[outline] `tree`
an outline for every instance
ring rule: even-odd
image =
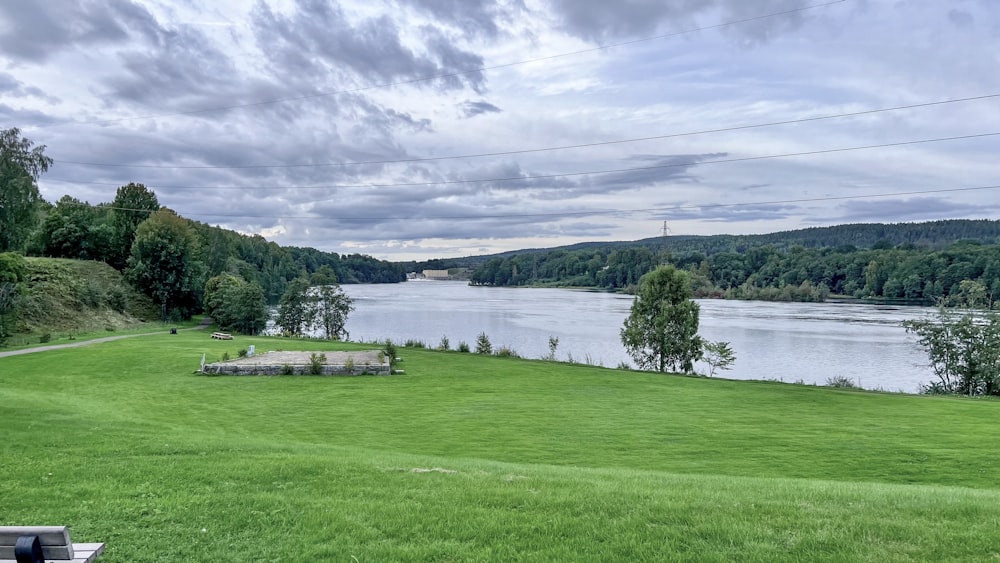
[[[70,196],[64,195],[47,215],[36,238],[38,249],[47,256],[87,260],[105,260],[113,245],[112,240],[111,228],[106,221],[107,210],[102,207],[93,207]]]
[[[276,324],[288,336],[302,336],[311,324],[311,311],[309,291],[310,287],[309,279],[305,277],[300,277],[290,281],[278,304]]]
[[[126,265],[138,226],[160,208],[156,195],[142,184],[130,183],[118,188],[115,198],[111,204],[111,213],[112,245],[107,261],[114,268],[122,270]]]
[[[620,334],[623,344],[640,369],[662,372],[673,371],[693,373],[694,362],[702,357],[702,339],[697,336],[699,307],[692,299],[687,273],[672,266],[660,266],[641,277],[636,296]]]
[[[263,291],[260,285],[231,274],[224,273],[209,279],[206,283],[204,295],[204,311],[224,330],[229,330],[251,335],[256,334],[265,328],[268,314]]]
[[[348,338],[349,334],[345,327],[348,315],[354,309],[352,300],[336,285],[323,285],[313,290],[310,302],[312,306],[312,326],[322,332],[324,339],[341,340]]]
[[[161,308],[163,321],[167,319],[168,314],[182,318],[190,318],[198,301],[198,293],[201,288],[202,264],[197,260],[198,242],[187,221],[165,208],[154,213],[138,227],[128,262],[126,276],[136,287],[151,297]]]
[[[33,142],[22,137],[19,128],[0,130],[0,252],[11,250],[21,250],[28,239],[38,220],[37,209],[42,200],[36,184],[38,177],[52,165],[53,160],[44,155],[44,144],[33,148]]]
[[[939,380],[924,387],[924,392],[975,395],[1000,395],[1000,315],[993,312],[977,312],[969,310],[960,313],[941,308],[936,319],[905,321],[904,326],[908,332],[917,334],[919,342],[928,353],[932,368]]]
[[[703,350],[704,354],[703,360],[709,365],[708,377],[714,377],[716,370],[729,370],[736,359],[735,354],[728,342],[719,341],[717,342],[705,342]]]

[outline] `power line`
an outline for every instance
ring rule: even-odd
[[[558,146],[515,150],[434,157],[420,157],[400,159],[344,162],[257,165],[152,165],[117,163],[103,163],[65,160],[57,159],[59,164],[147,169],[253,169],[304,168],[327,167],[342,167],[356,165],[375,165],[409,163],[505,156],[612,145],[735,131],[852,117],[965,102],[999,98],[1000,93],[982,95],[852,112],[728,127],[643,137]]]
[[[294,216],[224,214],[201,213],[197,212],[186,214],[199,217],[243,218],[248,219],[259,218],[293,220],[317,220],[372,221],[457,220],[469,220],[515,218],[550,218],[607,215],[628,215],[640,213],[657,213],[675,211],[754,206],[864,199],[886,197],[938,194],[1000,189],[1000,184],[974,187],[952,188],[838,196],[831,196],[748,202],[680,205],[648,208],[617,209],[540,213],[521,213],[478,215],[448,215],[415,217],[411,216],[326,216],[316,215]],[[153,212],[147,209],[130,208],[107,205],[95,205],[84,202],[75,202],[71,204],[108,210]]]
[[[379,184],[340,184],[312,186],[183,186],[150,184],[150,186],[162,189],[235,190],[321,189],[417,187],[426,187],[444,185],[504,182],[572,177],[642,171],[648,171],[682,167],[689,167],[728,163],[756,161],[781,158],[826,154],[950,141],[1000,136],[1000,132],[990,132],[977,134],[849,147],[826,149],[769,155],[698,161],[694,160],[686,162],[604,170],[583,171],[555,174],[531,175],[463,180],[446,180],[431,182],[414,182]],[[122,183],[100,182],[87,182],[58,178],[46,178],[50,180],[75,184],[118,185]]]

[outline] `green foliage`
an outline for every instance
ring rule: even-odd
[[[48,332],[44,333],[39,336],[39,343],[43,343],[42,344],[50,342],[52,339],[52,334]]]
[[[228,351],[224,352],[221,357],[221,361],[225,362],[230,360],[232,358],[231,357]]]
[[[457,348],[456,348],[458,352],[463,353],[470,353],[470,347],[468,343],[464,341],[460,341]]]
[[[404,344],[404,347],[409,348],[415,348],[422,349],[426,348],[426,344],[422,341],[415,339],[407,339]]]
[[[508,346],[501,346],[496,349],[494,353],[497,357],[514,358],[520,358],[521,356],[512,348]]]
[[[443,335],[440,340],[437,349],[440,351],[446,351],[450,350],[450,342],[447,336]]]
[[[310,284],[308,279],[302,277],[291,280],[288,285],[278,304],[276,323],[285,335],[296,337],[302,336],[311,323],[312,311],[309,292]]]
[[[489,338],[485,332],[481,332],[477,337],[475,351],[478,354],[485,354],[487,355],[492,354],[492,345]]]
[[[323,372],[323,368],[326,363],[327,359],[326,355],[321,353],[322,354],[311,353],[308,368],[308,374],[313,375],[321,375]]]
[[[62,197],[48,213],[37,235],[37,248],[47,256],[86,260],[103,260],[107,258],[113,246],[112,228],[108,223],[109,211],[102,207],[94,207],[67,195]]]
[[[118,188],[116,195],[111,204],[111,215],[110,220],[112,244],[106,258],[108,263],[119,270],[125,268],[135,237],[138,226],[160,208],[156,195],[144,185],[140,183],[130,183]]]
[[[699,307],[691,298],[691,293],[686,273],[671,266],[661,266],[643,277],[629,314],[620,333],[623,344],[640,369],[660,372],[677,371],[692,373],[694,364],[702,355],[702,339],[697,336]]]
[[[559,338],[555,336],[550,335],[548,339],[548,348],[549,352],[545,359],[552,361],[556,361],[556,354],[559,343]]]
[[[14,284],[19,283],[25,280],[27,276],[28,270],[27,264],[24,257],[18,253],[8,252],[2,252],[0,255],[0,283],[10,283]]]
[[[282,365],[280,374],[283,375],[287,376],[294,375],[294,367],[288,364],[283,364],[285,365]]]
[[[927,352],[933,369],[939,380],[924,388],[927,393],[935,394],[1000,395],[1000,313],[965,311],[960,313],[941,308],[935,319],[913,320],[904,323],[907,332],[916,334],[919,342]]]
[[[833,376],[835,377],[828,378],[826,382],[826,386],[831,387],[845,389],[859,389],[858,385],[850,378],[846,376]]]
[[[241,348],[241,349],[237,351],[237,357],[239,358],[243,358],[247,357],[248,353],[248,349],[246,348]]]
[[[714,377],[716,370],[729,370],[736,359],[735,353],[728,342],[719,341],[717,342],[705,342],[703,349],[703,359],[709,366],[709,377]]]
[[[198,259],[198,240],[188,221],[179,217],[170,209],[161,209],[153,214],[137,228],[136,235],[128,262],[127,276],[133,284],[160,305],[163,312],[161,318],[165,320],[169,314],[176,314],[183,318],[189,318],[193,312],[203,285],[203,265]]]
[[[219,325],[222,330],[233,331],[252,335],[260,333],[266,326],[268,313],[262,288],[255,282],[247,282],[241,278],[225,273],[207,280],[204,295],[204,311]]]
[[[353,356],[348,356],[344,363],[344,369],[347,374],[352,374],[354,370],[355,366],[355,362],[354,361]]]
[[[320,330],[324,338],[332,340],[346,340],[349,336],[346,326],[347,318],[350,312],[354,310],[353,302],[342,290],[339,286],[331,285],[318,286],[311,303],[314,308],[313,321],[313,326]]]
[[[390,370],[396,366],[398,360],[397,357],[397,349],[395,345],[391,339],[386,339],[383,346],[383,353],[388,359],[390,366]]]
[[[36,182],[39,176],[46,171],[52,163],[52,159],[44,155],[45,145],[35,147],[32,141],[22,137],[19,128],[0,130],[0,252],[23,249],[37,221],[39,207],[42,201]]]

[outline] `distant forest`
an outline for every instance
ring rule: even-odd
[[[502,286],[572,286],[627,290],[637,284],[640,277],[659,263],[671,263],[690,272],[697,296],[779,300],[822,300],[831,294],[855,297],[930,303],[942,300],[991,303],[1000,292],[1000,221],[974,220],[951,220],[908,224],[860,224],[799,230],[763,235],[735,235],[662,237],[626,243],[585,243],[556,249],[524,251],[488,257],[473,270],[472,284]]]

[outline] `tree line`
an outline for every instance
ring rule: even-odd
[[[305,277],[317,285],[329,283],[392,283],[406,280],[402,266],[361,254],[343,255],[310,248],[282,247],[257,235],[251,236],[187,219],[160,205],[155,193],[139,182],[120,186],[113,201],[92,205],[66,195],[53,204],[43,200],[36,181],[54,162],[45,155],[45,145],[37,146],[14,128],[0,131],[0,251],[33,256],[103,261],[120,271],[137,288],[149,295],[161,308],[165,318],[186,318],[203,308],[207,282],[220,276],[229,276],[215,282],[229,288],[232,276],[243,281],[256,298],[258,287],[264,303],[276,304],[292,280]],[[15,286],[0,288],[3,304],[14,303]]]
[[[694,296],[797,301],[822,300],[830,294],[864,298],[876,298],[925,303],[968,297],[970,291],[978,293],[981,289],[962,282],[973,282],[982,287],[980,298],[991,302],[1000,296],[1000,245],[961,240],[944,248],[921,247],[909,243],[896,246],[881,244],[865,249],[847,245],[821,248],[792,247],[787,249],[765,246],[738,252],[725,251],[707,255],[700,252],[673,252],[668,245],[658,252],[644,246],[553,251],[522,254],[492,259],[475,270],[471,278],[472,284],[502,286],[547,285],[597,287],[615,290],[632,290],[645,273],[664,262],[690,273]]]

